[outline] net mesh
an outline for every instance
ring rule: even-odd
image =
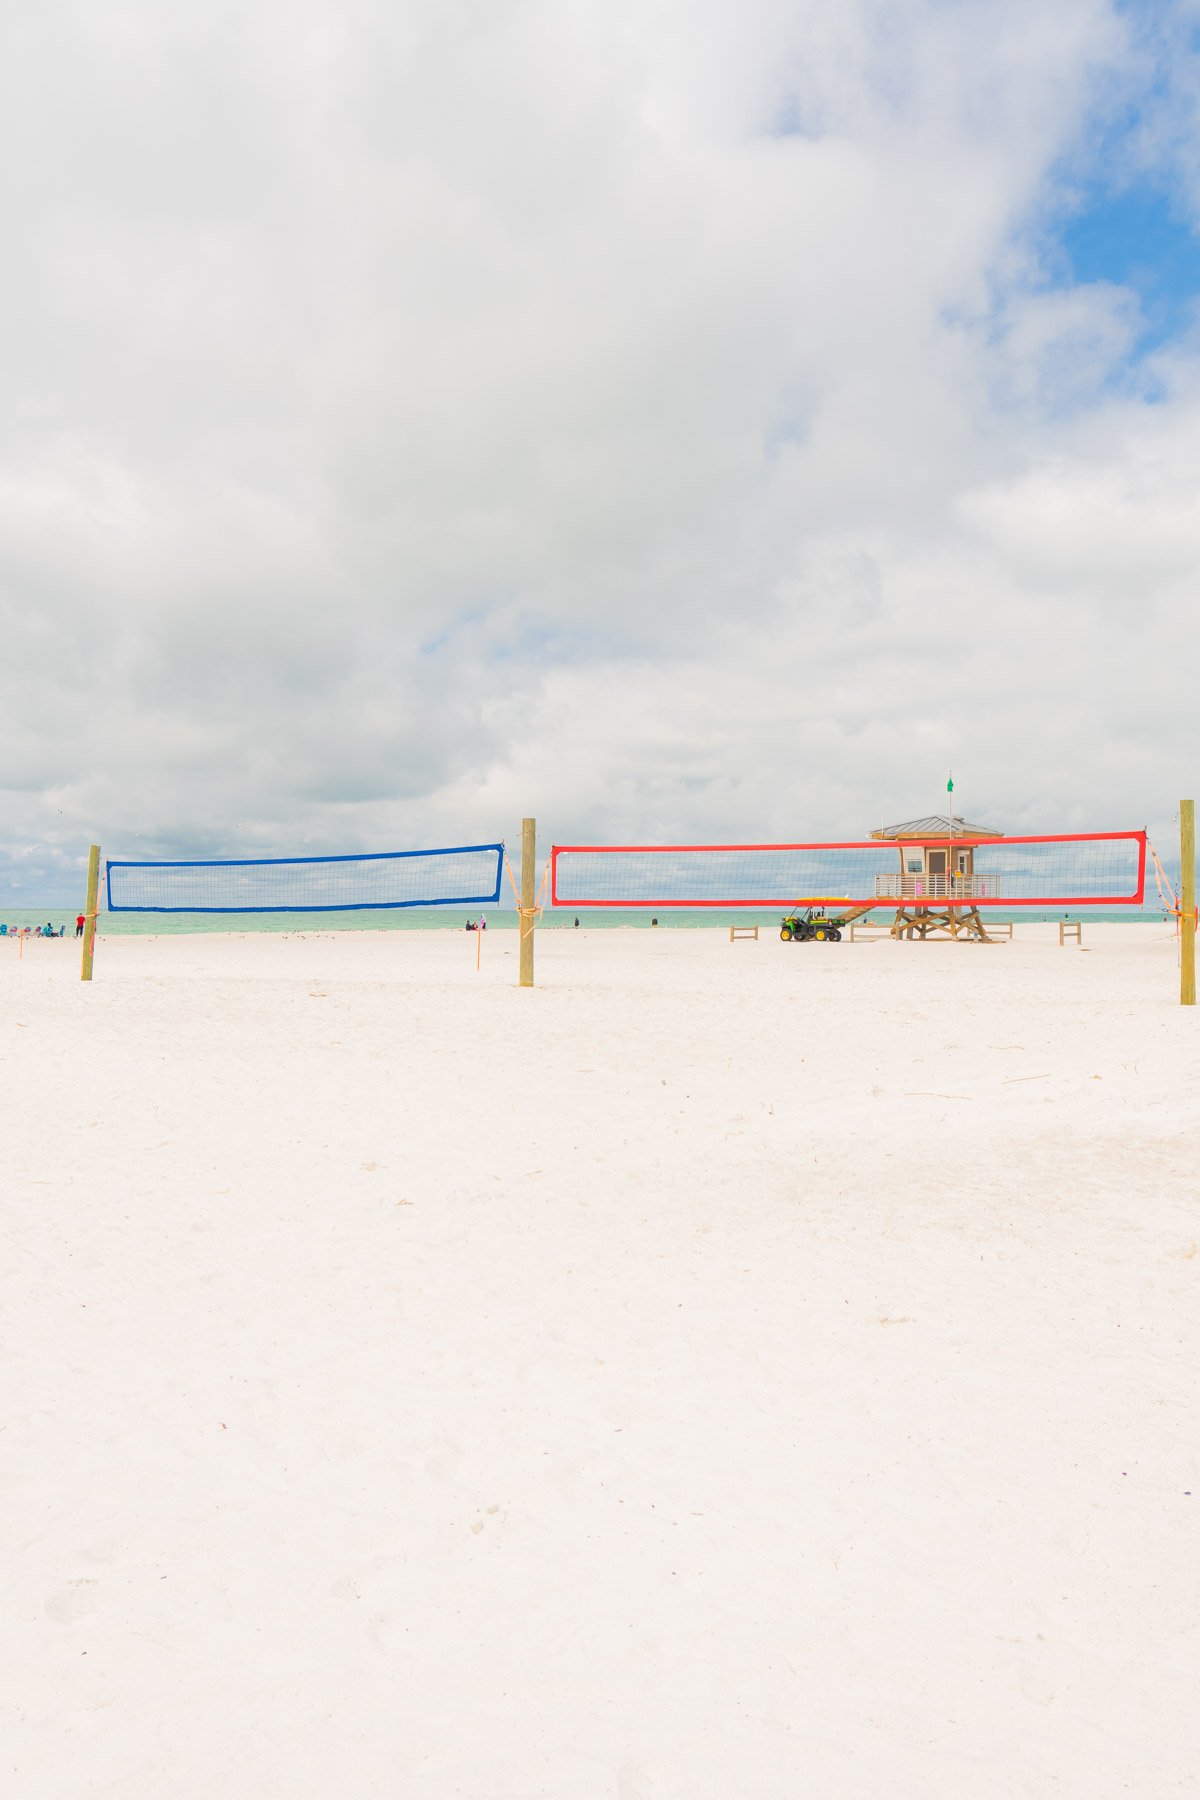
[[[1143,832],[979,839],[955,838],[906,845],[892,841],[784,845],[634,846],[555,846],[552,851],[552,904],[571,907],[792,906],[799,904],[920,905],[935,901],[974,906],[1134,905],[1143,902],[1147,843]]]
[[[189,912],[311,912],[496,903],[499,899],[504,848],[502,843],[436,849],[327,857],[159,862],[110,861],[107,865],[107,904],[110,911]]]

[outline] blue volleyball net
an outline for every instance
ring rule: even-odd
[[[110,912],[211,913],[302,913],[458,905],[495,904],[499,900],[504,854],[502,842],[449,848],[319,857],[144,862],[108,861],[106,872],[107,907]]]

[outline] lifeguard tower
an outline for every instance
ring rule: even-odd
[[[935,935],[991,943],[976,902],[1000,897],[1000,882],[996,875],[977,876],[974,869],[974,842],[1001,838],[1003,834],[987,827],[978,826],[956,816],[932,815],[878,829],[870,834],[873,839],[896,842],[900,865],[897,873],[875,875],[876,901],[896,900],[897,908],[891,929],[893,937],[924,940]]]

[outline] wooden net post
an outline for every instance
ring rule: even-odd
[[[1180,801],[1181,865],[1180,1000],[1183,1005],[1196,1005],[1196,963],[1195,950],[1196,928],[1195,840],[1194,800]]]
[[[99,880],[100,848],[96,845],[91,845],[89,851],[87,885],[82,953],[81,980],[90,981],[93,975],[93,963]]]
[[[526,817],[522,822],[520,925],[519,985],[524,988],[533,988],[534,984],[535,867],[536,843],[535,819]]]

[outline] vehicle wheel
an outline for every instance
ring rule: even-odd
[[[833,928],[829,933],[830,940],[836,942],[841,941],[842,935],[841,929]]]
[[[787,942],[791,941],[793,937],[793,932],[791,926],[785,924],[781,927],[780,936],[782,941]]]
[[[827,933],[824,927],[818,927],[815,933],[816,941],[824,941],[827,935]]]

